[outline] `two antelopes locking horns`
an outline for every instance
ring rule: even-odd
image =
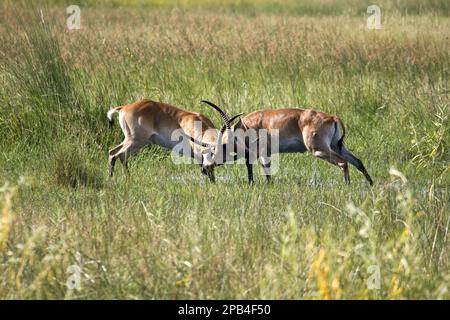
[[[253,183],[253,161],[259,159],[265,175],[270,182],[271,155],[275,153],[308,152],[339,167],[342,171],[346,183],[350,183],[348,162],[362,172],[371,186],[373,182],[361,161],[344,147],[345,128],[340,118],[310,109],[287,108],[281,109],[264,109],[255,111],[243,117],[234,126],[232,122],[243,114],[239,114],[230,118],[220,107],[208,101],[202,101],[218,111],[224,123],[220,130],[215,129],[213,122],[202,114],[185,110],[166,104],[149,100],[140,100],[131,104],[116,107],[108,111],[107,116],[111,124],[113,114],[118,112],[120,125],[125,137],[123,142],[109,151],[109,175],[112,176],[116,159],[120,159],[127,173],[127,158],[146,145],[154,144],[175,151],[180,141],[173,139],[174,132],[180,132],[186,139],[189,152],[183,152],[183,155],[193,157],[201,168],[201,172],[214,182],[214,167],[245,157],[249,183]],[[256,137],[252,142],[246,133],[253,131]],[[261,140],[261,132],[265,132],[265,140]],[[276,139],[277,149],[272,147]],[[242,139],[242,132],[246,138]]]

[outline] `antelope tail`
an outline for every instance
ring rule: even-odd
[[[111,109],[107,112],[107,117],[110,125],[112,125],[113,119],[113,115],[114,113],[118,113],[123,107],[124,106],[118,106],[120,107],[116,107]]]
[[[340,125],[342,129],[342,135],[338,141],[338,148],[341,149],[342,149],[343,145],[343,140],[345,136],[345,127],[343,123],[340,118],[339,118],[335,116],[334,118],[336,129],[337,131],[337,126]]]

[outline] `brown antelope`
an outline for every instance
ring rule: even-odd
[[[278,141],[278,152],[283,153],[298,152],[302,153],[308,151],[317,157],[338,166],[343,172],[344,178],[346,183],[350,183],[350,179],[348,167],[348,162],[355,166],[363,174],[371,186],[373,182],[361,161],[357,158],[345,148],[343,141],[345,134],[345,129],[341,120],[336,116],[330,115],[310,109],[287,108],[285,109],[265,109],[252,112],[244,117],[233,127],[234,135],[239,136],[236,132],[239,128],[245,132],[252,129],[258,133],[262,129],[269,133],[269,138],[265,146],[258,149],[256,156],[260,160],[268,182],[270,179],[270,153],[266,156],[261,156],[261,150],[265,148],[266,151],[270,150],[271,136],[277,135]],[[249,158],[249,152],[245,152],[249,183],[253,183],[253,163]],[[342,129],[342,134],[341,136],[339,125]],[[248,150],[248,144],[245,149]]]
[[[140,100],[130,104],[113,108],[107,112],[107,116],[111,124],[114,113],[119,113],[119,122],[125,138],[123,142],[109,151],[109,163],[108,174],[112,177],[116,159],[119,158],[123,165],[126,173],[128,173],[127,161],[128,157],[147,145],[153,144],[168,149],[173,149],[180,143],[173,136],[174,132],[181,129],[182,133],[191,138],[189,156],[197,160],[201,165],[201,170],[213,183],[215,179],[213,170],[217,163],[219,150],[223,150],[223,134],[226,129],[231,129],[230,124],[235,118],[230,119],[219,107],[213,106],[220,114],[225,124],[218,133],[211,121],[202,114],[188,111],[166,104],[149,100]],[[205,143],[203,144],[191,137],[196,137]],[[231,130],[227,130],[227,137]]]

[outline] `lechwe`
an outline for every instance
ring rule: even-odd
[[[119,114],[119,122],[125,137],[123,142],[109,151],[109,176],[113,175],[114,166],[118,157],[128,173],[127,163],[128,157],[147,145],[154,144],[170,150],[180,146],[179,138],[183,135],[195,138],[185,139],[188,144],[188,152],[185,147],[176,150],[183,155],[193,157],[201,165],[202,173],[208,176],[211,181],[215,181],[213,169],[219,163],[218,159],[224,156],[222,152],[226,149],[223,140],[228,140],[231,130],[227,130],[227,134],[224,135],[224,131],[231,128],[230,123],[236,118],[229,119],[220,108],[215,107],[222,117],[224,124],[222,130],[218,131],[207,117],[197,112],[191,112],[166,104],[149,100],[140,100],[130,104],[113,108],[106,114],[111,123],[114,112]],[[199,139],[205,144],[198,143]],[[176,133],[181,133],[177,137]]]
[[[253,182],[253,160],[249,158],[252,154],[259,159],[263,167],[267,180],[270,180],[270,157],[274,150],[279,153],[298,152],[302,153],[308,151],[315,156],[339,167],[343,172],[345,182],[350,184],[350,179],[348,167],[348,162],[355,166],[358,170],[362,172],[371,186],[373,182],[361,161],[345,148],[343,141],[345,134],[345,129],[343,123],[338,117],[310,109],[288,108],[284,109],[264,109],[255,111],[242,118],[233,128],[233,135],[239,138],[239,128],[245,133],[250,131],[255,132],[257,137],[260,138],[260,132],[268,133],[264,143],[259,143],[256,152],[245,152],[249,183]],[[278,148],[271,148],[271,140],[275,139],[275,134],[278,142]],[[207,103],[218,108],[212,102]],[[246,150],[253,149],[247,145]],[[339,128],[342,127],[342,135]]]

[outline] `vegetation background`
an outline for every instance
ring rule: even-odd
[[[149,0],[77,1],[81,9],[81,30],[66,29],[66,7],[74,1],[3,1],[0,5],[0,222],[0,298],[41,299],[152,299],[203,298],[282,299],[449,299],[450,271],[449,228],[450,220],[449,125],[450,81],[450,2],[445,0],[375,1],[381,8],[382,30],[369,30],[366,26],[368,1],[194,0],[175,1]],[[198,102],[207,98],[223,106],[231,114],[259,109],[292,106],[318,109],[341,116],[347,128],[346,144],[365,163],[376,184],[371,189],[358,171],[351,169],[352,185],[344,185],[340,170],[309,155],[294,154],[282,155],[280,170],[269,185],[259,173],[255,186],[247,186],[245,165],[228,165],[217,169],[218,183],[210,184],[195,165],[174,165],[168,152],[152,146],[131,159],[131,177],[127,179],[118,165],[114,179],[107,179],[107,151],[123,139],[118,124],[108,129],[105,114],[113,106],[129,103],[140,98],[148,98],[205,113],[219,125],[218,115]],[[80,271],[80,289],[70,289],[67,285],[76,275]]]

